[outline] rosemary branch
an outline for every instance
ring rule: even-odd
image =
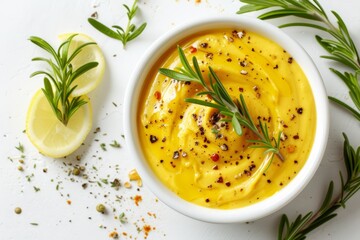
[[[88,18],[88,22],[95,28],[102,33],[108,36],[109,37],[119,40],[122,42],[124,49],[126,45],[126,44],[137,37],[143,32],[146,27],[147,23],[143,23],[137,28],[135,24],[131,23],[137,12],[138,8],[137,4],[138,0],[135,0],[131,8],[125,4],[123,4],[123,5],[127,12],[128,22],[125,28],[115,25],[112,26],[113,30],[100,22],[93,18]]]
[[[345,83],[349,90],[349,94],[356,108],[356,109],[336,98],[329,96],[329,99],[351,113],[360,122],[360,87],[359,83],[360,63],[359,55],[356,47],[342,18],[335,11],[331,11],[337,20],[337,26],[332,24],[323,8],[317,0],[239,0],[247,5],[242,6],[238,12],[239,14],[276,7],[281,9],[270,10],[260,15],[260,19],[268,19],[291,16],[312,20],[314,22],[297,22],[280,25],[280,27],[286,27],[299,26],[315,28],[331,35],[332,39],[325,39],[316,35],[317,42],[330,54],[322,57],[342,64],[352,69],[352,72],[341,71],[331,68],[329,69]],[[285,213],[281,218],[279,226],[278,240],[296,240],[305,239],[308,233],[337,216],[335,212],[340,207],[344,208],[347,201],[360,190],[360,147],[355,150],[350,144],[346,135],[347,134],[343,134],[345,139],[343,149],[344,161],[347,173],[347,179],[345,181],[340,171],[341,191],[337,196],[333,197],[333,191],[334,185],[331,180],[325,197],[321,206],[316,213],[310,212],[304,216],[300,215],[291,223]]]
[[[300,214],[291,224],[286,214],[282,215],[279,226],[278,240],[292,240],[305,239],[307,234],[316,228],[328,221],[337,216],[336,210],[341,207],[345,208],[346,203],[360,188],[360,148],[359,146],[355,152],[354,148],[350,144],[347,136],[343,134],[345,139],[344,142],[344,161],[347,172],[347,179],[345,181],[340,171],[341,191],[336,197],[333,197],[333,191],[334,185],[332,181],[330,183],[325,197],[321,206],[316,213],[310,212],[303,216]]]
[[[324,9],[317,0],[240,0],[240,2],[246,3],[237,13],[239,14],[276,7],[281,8],[279,9],[271,10],[258,16],[258,18],[265,20],[289,16],[294,16],[314,21],[310,23],[306,22],[296,22],[280,25],[279,28],[298,26],[315,28],[327,33],[332,37],[331,39],[323,38],[317,35],[315,37],[317,41],[329,54],[321,57],[327,59],[343,64],[353,70],[352,72],[341,71],[331,68],[329,69],[335,74],[346,84],[349,89],[349,94],[356,108],[355,109],[344,102],[334,97],[329,97],[330,100],[339,105],[350,112],[356,119],[360,121],[360,87],[359,83],[360,65],[360,58],[356,47],[350,35],[345,23],[338,13],[331,11],[337,21],[337,26],[333,25]]]
[[[70,55],[69,48],[72,40],[77,34],[72,35],[62,43],[56,51],[50,44],[40,37],[32,36],[28,39],[32,42],[47,52],[51,55],[50,59],[39,57],[33,58],[32,61],[42,61],[46,63],[50,66],[50,70],[41,70],[34,72],[29,76],[32,77],[39,75],[44,75],[44,86],[42,90],[48,101],[54,113],[58,119],[60,121],[66,126],[73,115],[79,108],[87,103],[82,96],[73,97],[72,93],[76,88],[78,86],[73,84],[79,76],[90,70],[98,65],[98,62],[88,62],[74,70],[72,66],[71,62],[82,50],[85,47],[92,44],[97,44],[94,42],[85,43],[77,47]]]
[[[251,130],[259,139],[253,140],[249,140],[247,141],[255,144],[251,146],[251,148],[262,148],[266,149],[264,153],[271,153],[273,158],[276,154],[282,162],[284,159],[279,149],[281,132],[279,132],[277,139],[269,137],[268,126],[259,119],[259,128],[254,122],[251,117],[243,96],[240,93],[240,97],[234,101],[229,94],[212,68],[209,66],[209,75],[208,75],[210,84],[205,83],[205,81],[203,77],[197,60],[195,56],[192,58],[193,68],[190,65],[181,47],[178,46],[178,52],[182,67],[176,71],[170,69],[162,68],[158,71],[164,75],[173,79],[187,82],[187,81],[199,83],[204,87],[205,91],[199,92],[197,96],[206,95],[210,95],[213,101],[213,103],[195,98],[186,98],[185,101],[187,102],[217,109],[223,115],[227,117],[226,121],[231,122],[236,133],[241,136],[243,134],[242,130],[242,126],[244,126]],[[268,161],[270,166],[272,161]]]

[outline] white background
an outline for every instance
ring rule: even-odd
[[[136,183],[131,190],[122,187],[117,191],[104,183],[101,188],[96,183],[90,184],[86,190],[82,189],[81,184],[86,181],[76,176],[68,176],[69,164],[86,165],[86,172],[91,180],[96,182],[101,178],[119,178],[123,184],[127,179],[127,174],[133,167],[132,157],[128,154],[125,141],[121,136],[123,129],[122,125],[124,93],[134,67],[144,51],[161,35],[174,27],[197,18],[217,16],[234,16],[241,5],[237,0],[203,0],[197,5],[194,0],[140,0],[137,23],[147,22],[148,26],[144,33],[124,50],[120,42],[108,38],[95,30],[86,22],[92,13],[97,12],[100,20],[108,25],[124,25],[127,21],[122,3],[132,4],[131,0],[13,0],[9,1],[1,0],[0,71],[0,234],[0,240],[17,239],[109,239],[108,234],[115,229],[121,234],[120,239],[144,239],[144,232],[136,229],[148,225],[155,228],[149,234],[148,239],[276,239],[280,215],[286,212],[292,219],[300,213],[305,213],[319,207],[330,180],[334,180],[337,193],[339,188],[339,170],[343,170],[342,151],[343,139],[341,133],[346,132],[354,146],[360,145],[359,123],[339,108],[331,104],[331,128],[327,150],[320,167],[311,182],[299,196],[284,208],[268,217],[250,223],[220,224],[210,224],[193,220],[176,212],[160,202],[145,186],[137,190]],[[43,85],[40,78],[29,79],[29,75],[40,67],[37,63],[31,62],[31,57],[44,56],[42,51],[27,40],[32,35],[40,36],[54,44],[58,44],[57,35],[65,32],[83,32],[93,37],[102,49],[107,62],[107,67],[103,83],[90,95],[94,111],[93,128],[100,127],[102,132],[96,134],[90,133],[84,145],[74,154],[65,159],[52,159],[41,156],[31,144],[24,133],[26,112],[31,98],[35,91]],[[360,192],[348,202],[346,209],[339,209],[337,217],[309,235],[309,239],[360,239],[360,207]],[[318,57],[325,52],[317,45],[314,39],[315,30],[298,28],[284,30],[304,47],[316,63],[322,75],[329,95],[334,96],[349,102],[346,87],[327,69],[333,64]],[[319,0],[326,10],[336,10],[344,19],[357,45],[360,46],[360,17],[358,13],[360,2],[353,0]],[[20,154],[15,148],[20,141],[25,147],[25,157],[24,173],[17,170]],[[110,144],[114,139],[122,143],[122,149],[114,149],[107,145],[107,152],[101,150],[100,143]],[[97,213],[94,207],[99,203],[104,203],[109,211],[104,215]],[[122,224],[114,217],[124,211],[129,223]],[[144,199],[137,207],[131,198],[138,194]],[[16,215],[13,209],[18,206],[24,211],[21,215]],[[76,161],[75,155],[82,155],[82,160]],[[274,24],[281,24],[284,20],[274,20]],[[40,188],[39,192],[34,192],[34,186]],[[116,195],[123,197],[116,202]],[[127,232],[128,236],[123,236],[121,232]],[[256,17],[257,12],[248,15]],[[48,173],[43,173],[44,168],[48,169]],[[30,182],[26,179],[33,174]],[[71,205],[67,204],[67,200],[71,200]],[[29,223],[38,223],[37,227]]]

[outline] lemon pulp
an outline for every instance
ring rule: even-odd
[[[30,140],[41,153],[47,156],[57,158],[63,157],[68,155],[75,151],[83,142],[90,131],[92,126],[92,110],[90,100],[87,96],[82,96],[87,103],[78,109],[74,115],[71,118],[66,126],[56,118],[56,116],[50,106],[43,92],[40,90],[33,96],[27,113],[26,126],[26,132]]]
[[[87,94],[96,88],[101,82],[103,78],[105,67],[105,60],[102,52],[99,46],[94,44],[82,48],[81,52],[71,61],[74,71],[85,63],[96,61],[94,62],[98,62],[98,66],[86,72],[80,76],[74,81],[73,86],[77,85],[76,89],[73,91],[72,96],[79,96]],[[69,56],[81,45],[90,42],[95,42],[92,38],[84,34],[79,33],[72,39],[69,50]],[[71,33],[67,33],[65,34],[61,34],[59,37],[61,41],[64,41],[73,34]]]

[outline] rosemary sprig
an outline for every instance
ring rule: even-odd
[[[113,25],[112,27],[114,30],[106,26],[95,19],[93,18],[88,18],[88,22],[95,28],[102,33],[108,36],[109,37],[119,40],[122,42],[124,49],[126,45],[126,44],[137,37],[143,32],[146,27],[147,23],[145,23],[141,24],[138,28],[133,24],[131,22],[135,16],[137,12],[138,8],[137,4],[138,0],[135,0],[131,8],[124,4],[123,5],[125,8],[127,12],[128,21],[127,25],[125,29],[117,25]]]
[[[159,70],[160,73],[175,80],[195,82],[200,84],[204,87],[205,91],[199,92],[197,96],[206,95],[210,95],[214,102],[210,102],[194,98],[186,98],[185,101],[191,103],[213,108],[218,109],[221,114],[227,117],[226,121],[231,122],[236,133],[241,136],[243,133],[242,126],[244,126],[251,130],[259,139],[253,140],[249,140],[247,141],[255,144],[251,146],[251,148],[264,148],[266,153],[271,153],[272,157],[276,154],[282,162],[284,159],[279,149],[281,132],[279,132],[277,139],[269,137],[268,126],[259,119],[259,128],[254,122],[251,117],[243,96],[240,93],[240,97],[234,101],[229,94],[212,68],[209,66],[209,75],[208,75],[210,84],[205,83],[205,81],[203,77],[197,60],[195,56],[192,58],[193,68],[190,65],[181,47],[178,46],[178,52],[180,60],[182,64],[182,68],[177,69],[177,71],[169,69],[163,68]],[[271,162],[270,160],[268,167],[271,163]]]
[[[346,84],[349,89],[349,94],[356,108],[355,109],[344,102],[334,97],[329,97],[330,100],[338,104],[351,113],[356,119],[360,121],[360,87],[359,83],[360,61],[359,55],[356,47],[350,35],[345,23],[342,19],[339,14],[334,11],[332,13],[337,21],[337,26],[333,25],[324,9],[317,0],[239,0],[247,5],[242,6],[237,13],[239,14],[276,7],[281,8],[279,9],[270,10],[257,17],[264,20],[289,16],[294,16],[309,20],[313,20],[313,22],[297,22],[280,25],[279,28],[298,26],[315,28],[327,33],[333,37],[330,39],[323,38],[317,35],[316,40],[329,54],[322,57],[345,65],[352,69],[352,72],[341,72],[332,68],[329,69],[333,72]]]
[[[328,33],[334,38],[326,39],[316,36],[318,43],[330,54],[322,58],[329,59],[345,65],[353,70],[352,72],[341,72],[335,69],[329,68],[349,87],[349,94],[357,110],[342,101],[333,97],[328,98],[350,112],[360,122],[360,87],[359,83],[360,61],[357,49],[342,18],[335,11],[331,11],[337,20],[337,26],[333,25],[322,7],[317,0],[240,0],[242,3],[248,3],[239,9],[238,13],[242,13],[260,10],[274,7],[278,7],[281,9],[272,10],[259,16],[260,19],[268,19],[289,16],[294,16],[314,21],[316,23],[298,22],[281,25],[280,27],[302,26],[315,28]],[[341,172],[340,171],[341,191],[337,196],[333,198],[333,181],[330,182],[327,193],[321,206],[316,213],[310,212],[304,216],[300,215],[291,223],[285,214],[282,216],[279,227],[278,240],[292,240],[305,239],[308,233],[337,216],[334,212],[341,207],[345,208],[346,202],[355,194],[360,190],[360,147],[355,151],[349,142],[347,136],[343,134],[345,139],[344,144],[344,161],[347,172],[347,178],[345,182]]]
[[[316,228],[337,216],[336,210],[341,207],[345,208],[346,203],[360,188],[360,148],[359,146],[355,152],[354,148],[350,144],[346,135],[343,134],[345,139],[344,144],[344,161],[347,172],[347,179],[345,181],[340,171],[341,191],[336,197],[333,197],[333,191],[334,185],[332,181],[330,183],[326,195],[320,208],[316,213],[310,212],[303,216],[300,214],[294,222],[290,223],[288,217],[284,214],[281,219],[279,226],[278,240],[294,240],[305,239],[307,234]]]
[[[72,35],[60,45],[57,51],[47,42],[43,38],[32,36],[28,39],[51,55],[50,59],[39,57],[33,58],[32,61],[42,61],[46,63],[50,66],[50,70],[40,70],[32,73],[30,77],[33,77],[37,75],[44,75],[44,86],[42,90],[46,97],[53,111],[58,119],[66,126],[73,114],[82,106],[87,103],[82,96],[73,97],[71,94],[77,86],[72,83],[80,76],[98,65],[98,62],[88,62],[74,70],[72,66],[71,62],[82,50],[86,46],[97,43],[91,42],[83,44],[77,48],[70,54],[69,49],[72,40],[77,34]]]

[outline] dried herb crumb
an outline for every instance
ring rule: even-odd
[[[119,216],[119,221],[123,224],[127,223],[127,219],[124,212],[122,212]]]
[[[108,184],[108,180],[106,179],[100,179],[101,182],[105,184]]]
[[[120,180],[116,178],[111,182],[110,181],[111,187],[112,187],[116,189],[117,190],[120,188],[121,184]]]
[[[16,149],[22,153],[24,153],[24,146],[20,143],[19,142],[18,146],[15,147]]]
[[[106,146],[106,144],[105,143],[101,143],[100,146],[103,151],[107,151]]]
[[[108,144],[112,147],[116,148],[120,148],[121,146],[116,140],[112,140],[114,141],[110,144]]]

